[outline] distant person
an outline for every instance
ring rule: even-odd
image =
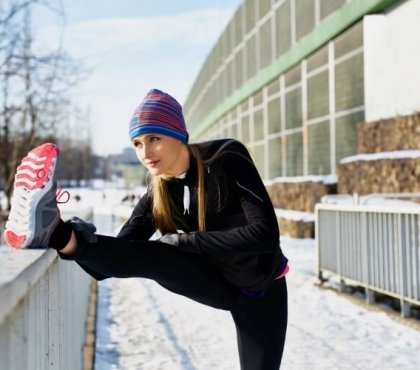
[[[9,245],[15,248],[49,247],[56,249],[62,258],[74,260],[95,279],[138,277],[153,279],[166,289],[212,307],[230,311],[236,326],[241,370],[278,369],[281,363],[287,324],[287,292],[285,276],[288,270],[287,260],[280,249],[278,225],[273,207],[264,185],[245,146],[236,140],[226,139],[188,145],[188,137],[181,106],[173,97],[156,89],[150,91],[136,110],[130,122],[129,134],[139,160],[149,171],[152,181],[147,192],[136,205],[131,216],[116,237],[98,235],[94,226],[76,218],[63,223],[56,205],[56,183],[54,175],[59,150],[52,144],[45,144],[33,149],[18,168],[15,183],[15,198],[7,225],[6,238]],[[157,229],[163,236],[156,241],[148,241]],[[32,168],[32,162],[37,164],[30,177],[23,168]],[[23,225],[30,225],[25,233]]]

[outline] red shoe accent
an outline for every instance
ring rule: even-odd
[[[12,200],[12,205],[8,220],[6,223],[5,238],[8,245],[14,249],[48,247],[48,241],[55,226],[59,220],[59,210],[57,206],[55,197],[56,183],[54,179],[54,173],[57,162],[59,150],[55,144],[47,143],[31,150],[28,154],[22,161],[15,174],[14,193]]]
[[[33,153],[39,157],[43,157],[46,156],[50,158],[53,157],[57,157],[59,153],[59,150],[57,146],[53,144],[49,143],[45,143],[35,148],[30,152]]]
[[[14,231],[7,230],[4,235],[5,235],[5,239],[7,244],[11,247],[15,248],[16,249],[21,249],[23,245],[25,240],[26,240],[26,236],[24,235],[18,235],[13,232]]]
[[[54,144],[46,143],[32,150],[30,153],[31,154],[40,158],[36,158],[36,159],[28,155],[22,160],[21,164],[17,169],[14,187],[17,188],[22,187],[31,190],[43,188],[48,180],[48,178],[51,174],[51,169],[52,161],[58,156],[59,152],[58,148]],[[37,170],[36,166],[42,166],[43,168]],[[45,170],[46,167],[48,171]]]

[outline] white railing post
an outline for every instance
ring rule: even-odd
[[[75,262],[61,260],[53,249],[35,249],[13,250],[3,245],[0,249],[0,369],[14,370],[35,369],[66,370],[74,370],[83,369],[83,349],[86,339],[86,329],[89,301],[93,279],[80,268]]]
[[[401,314],[404,318],[410,315],[411,305],[420,305],[420,207],[394,207],[358,205],[354,204],[349,205],[329,202],[316,205],[316,221],[318,257],[318,273],[321,278],[326,270],[337,275],[341,282],[340,287],[348,280],[365,288],[366,294],[366,300],[369,304],[374,302],[376,292],[390,296],[400,300],[401,306]],[[328,256],[335,256],[333,260]]]

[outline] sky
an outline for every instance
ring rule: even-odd
[[[65,51],[89,70],[88,76],[80,85],[75,96],[75,104],[84,111],[89,111],[90,129],[94,153],[101,155],[119,153],[130,144],[128,137],[128,123],[132,113],[150,89],[158,88],[171,94],[183,105],[191,87],[209,53],[241,2],[241,0],[206,0],[202,1],[190,0],[177,1],[169,0],[102,0],[98,2],[82,0],[57,0],[56,6],[65,16],[60,18],[56,13],[43,9],[37,11],[35,18],[35,34],[40,43],[53,48],[61,42]]]

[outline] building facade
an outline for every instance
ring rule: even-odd
[[[420,43],[415,39],[420,32],[420,0],[397,1],[392,0],[245,0],[238,9],[206,60],[183,107],[192,141],[229,137],[239,139],[250,148],[262,177],[267,180],[282,177],[335,174],[340,159],[356,153],[356,126],[360,122],[387,118],[420,110],[420,75],[416,69],[420,62]]]

